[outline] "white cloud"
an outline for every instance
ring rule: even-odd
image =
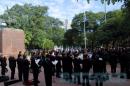
[[[84,11],[85,10],[89,10],[92,6],[92,4],[85,3],[85,7],[84,5],[83,7],[84,4],[80,3],[82,2],[76,2],[76,0],[71,0],[67,2],[64,1],[66,0],[61,0],[59,1],[61,2],[57,3],[59,0],[54,0],[52,4],[52,2],[50,3],[51,2],[46,2],[46,5],[50,6],[49,7],[49,15],[56,18],[60,18],[60,21],[61,19],[64,23],[65,19],[68,19],[68,24],[70,29],[70,27],[71,21],[75,14],[77,14]]]
[[[52,0],[56,2],[56,3],[63,4],[65,0]]]
[[[48,6],[49,10],[48,11],[49,16],[56,17],[54,18],[59,18],[60,20],[65,21],[65,19],[68,19],[68,24],[70,28],[71,21],[72,19],[75,15],[76,14],[77,14],[84,11],[84,10],[87,11],[91,11],[89,10],[97,12],[100,11],[104,11],[103,5],[99,2],[97,2],[91,1],[89,4],[85,1],[87,0],[79,0],[77,3],[77,0],[5,0],[7,1],[3,0],[0,0],[0,14],[2,14],[6,9],[7,5],[10,9],[13,5],[18,4],[22,5],[26,3],[30,3],[34,5],[41,5]],[[116,4],[114,8],[111,8],[114,6],[110,5],[108,8],[107,6],[107,10],[111,10],[119,8],[122,5],[120,4]]]
[[[10,0],[4,1],[6,0],[0,0],[0,14],[1,14],[5,13],[3,12],[8,8],[6,7],[11,8],[13,5],[18,4],[22,5],[22,2],[18,2],[20,1],[16,2],[16,0]]]

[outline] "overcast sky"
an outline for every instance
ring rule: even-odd
[[[0,0],[0,13],[1,15],[4,11],[5,9],[6,11],[7,5],[10,9],[13,5],[18,4],[22,5],[26,3],[34,5],[37,5],[48,6],[49,10],[48,11],[48,15],[52,16],[53,17],[58,18],[64,22],[65,19],[68,19],[70,25],[72,19],[75,15],[76,14],[77,14],[84,11],[84,10],[89,11],[97,12],[102,11],[104,11],[104,4],[101,3],[100,0],[96,1],[94,0],[90,0],[91,2],[89,4],[85,1],[87,0],[79,0],[79,2],[76,1],[78,0]],[[116,3],[115,5],[110,4],[112,5],[107,6],[107,11],[111,11],[113,10],[120,9],[122,4],[121,1],[120,3]]]

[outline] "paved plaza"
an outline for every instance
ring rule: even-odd
[[[130,80],[124,79],[122,79],[118,77],[111,77],[110,79],[104,82],[104,86],[130,86]],[[53,78],[53,85],[51,86],[80,86],[82,85],[77,85],[66,81],[61,78]],[[42,71],[39,76],[39,80],[40,80],[39,86],[47,86],[45,84],[44,73],[44,69],[42,69]],[[24,86],[23,83],[24,82],[18,82],[16,83],[9,86]],[[95,86],[95,83],[93,79],[92,81],[89,82],[91,82],[91,86]],[[31,81],[33,78],[33,76],[31,72],[29,77]],[[110,74],[110,68],[111,67],[107,66],[107,69]],[[15,79],[18,79],[17,72],[16,70]],[[4,86],[4,83],[2,82],[1,81],[0,86]],[[6,75],[10,76],[10,69],[9,71]],[[118,65],[117,71],[119,72],[120,70]]]

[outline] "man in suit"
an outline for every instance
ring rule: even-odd
[[[35,51],[32,55],[31,60],[31,67],[33,75],[33,82],[35,86],[37,86],[40,81],[38,80],[38,76],[40,71],[39,71],[41,66],[38,64],[40,61],[41,57],[40,56],[40,52],[35,53]]]
[[[103,86],[103,76],[102,76],[104,73],[104,60],[101,55],[100,53],[102,52],[99,50],[95,50],[92,58],[93,58],[93,70],[95,76],[96,76],[95,80],[96,78],[96,86]]]
[[[50,57],[48,53],[47,55],[42,57],[42,62],[41,60],[42,65],[44,68],[44,72],[45,78],[46,86],[52,86],[52,77],[53,73],[52,68],[53,65],[50,59]]]
[[[89,79],[89,72],[92,66],[92,63],[88,55],[88,54],[87,50],[84,50],[83,57],[82,65],[83,79],[83,86],[87,86],[85,85],[90,86]],[[85,82],[86,82],[86,83],[85,84]]]
[[[11,56],[9,58],[9,66],[11,70],[11,79],[14,79],[15,71],[16,65],[16,61],[15,57]]]
[[[17,62],[18,72],[19,81],[22,81],[23,79],[22,75],[23,77],[23,56],[21,52],[20,51],[17,58]]]

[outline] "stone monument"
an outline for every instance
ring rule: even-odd
[[[1,28],[0,31],[0,53],[5,56],[14,55],[15,57],[18,53],[20,51],[24,52],[25,51],[24,36],[24,31],[20,29],[8,28]]]

